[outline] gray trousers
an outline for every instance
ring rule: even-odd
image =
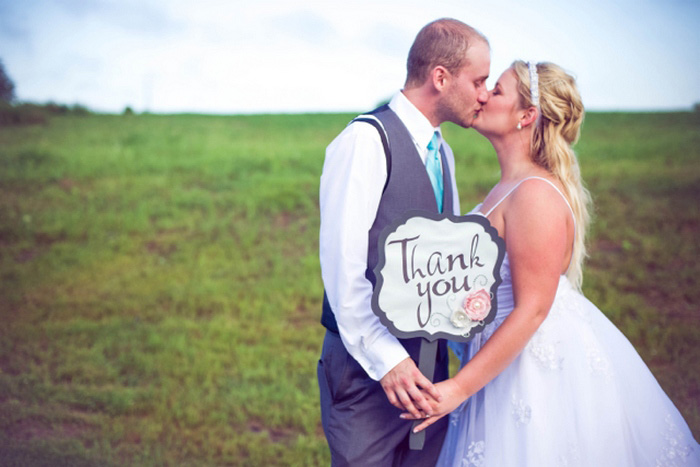
[[[320,392],[322,424],[330,449],[333,467],[348,466],[434,466],[438,458],[447,428],[448,417],[444,417],[426,430],[426,441],[422,451],[409,450],[408,439],[413,422],[399,418],[401,411],[390,404],[379,382],[372,380],[345,348],[338,334],[327,330],[317,370]],[[434,381],[442,381],[448,377],[447,351],[444,342],[439,346]],[[411,339],[403,342],[412,357],[416,360],[418,355],[420,339]]]

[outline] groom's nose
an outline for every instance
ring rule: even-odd
[[[483,86],[480,91],[477,98],[478,102],[482,104],[486,104],[488,100],[490,95],[486,87],[487,86]]]

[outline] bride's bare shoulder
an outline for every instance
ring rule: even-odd
[[[553,176],[537,176],[535,177],[530,177],[524,180],[513,193],[513,198],[530,201],[535,201],[539,199],[555,201],[564,201],[564,190],[562,184]]]
[[[508,208],[509,214],[514,214],[517,216],[534,216],[540,221],[547,219],[553,220],[559,214],[563,216],[568,216],[569,210],[567,202],[564,196],[564,191],[560,182],[553,177],[540,177],[539,176],[524,180],[512,195]]]

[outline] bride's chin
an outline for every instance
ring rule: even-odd
[[[478,113],[472,119],[470,127],[475,129],[478,128],[481,122],[481,115],[482,114]]]
[[[488,137],[488,134],[487,127],[484,123],[484,122],[478,120],[474,122],[473,123],[472,128],[478,133],[483,136]]]

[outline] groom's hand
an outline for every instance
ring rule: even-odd
[[[416,418],[425,418],[423,414],[432,415],[433,411],[431,403],[437,403],[442,399],[440,393],[435,387],[418,369],[413,360],[409,357],[402,361],[386,374],[380,381],[390,403],[400,409],[409,412]]]

